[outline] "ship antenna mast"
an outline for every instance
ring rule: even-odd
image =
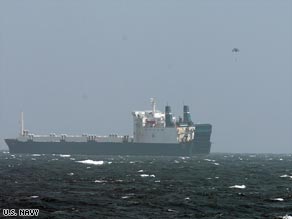
[[[152,111],[153,117],[155,115],[156,107],[156,103],[155,98],[150,98],[150,101],[152,105]]]
[[[24,119],[23,112],[21,112],[20,123],[20,135],[23,136],[24,134]]]

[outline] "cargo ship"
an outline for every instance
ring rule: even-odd
[[[48,135],[39,135],[33,134],[24,129],[24,124],[23,113],[21,113],[20,128],[20,135],[16,138],[4,139],[9,148],[10,153],[50,154],[73,154],[96,155],[142,155],[165,156],[189,156],[201,154],[210,154],[211,144],[210,140],[212,129],[212,124],[194,124],[190,116],[189,106],[183,105],[183,116],[178,118],[173,116],[169,105],[165,106],[165,111],[162,112],[156,109],[156,103],[155,98],[151,98],[151,102],[152,110],[136,111],[132,112],[133,120],[133,136],[127,135],[123,135],[111,134],[107,136],[100,136],[92,134],[72,135],[52,133]]]

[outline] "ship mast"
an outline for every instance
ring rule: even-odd
[[[152,105],[152,111],[153,117],[154,117],[156,109],[156,103],[155,98],[150,98],[150,101]]]
[[[21,112],[20,121],[20,136],[23,136],[24,134],[24,119],[23,112]]]

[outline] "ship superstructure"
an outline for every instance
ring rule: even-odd
[[[211,144],[210,139],[212,128],[211,124],[193,124],[188,105],[183,106],[183,117],[175,118],[172,114],[171,107],[167,105],[164,112],[157,110],[155,98],[151,98],[152,109],[144,111],[136,111],[132,112],[133,118],[133,136],[112,134],[105,136],[101,136],[92,134],[72,135],[52,133],[48,135],[38,135],[30,133],[24,127],[23,113],[21,113],[20,130],[20,135],[15,139],[5,139],[11,152],[18,153],[62,153],[93,154],[101,154],[154,155],[171,155],[208,154],[210,151]]]
[[[193,140],[194,138],[195,127],[191,119],[191,118],[188,106],[184,105],[183,119],[179,118],[176,122],[176,118],[172,115],[170,106],[165,106],[165,113],[156,110],[156,104],[154,99],[152,97],[151,101],[152,105],[152,111],[139,111],[133,112],[134,122],[134,142],[141,143],[185,143]]]

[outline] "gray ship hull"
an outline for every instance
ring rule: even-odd
[[[73,154],[96,155],[141,155],[164,156],[190,156],[198,154],[210,154],[211,142],[209,141],[194,141],[186,143],[174,144],[152,143],[132,143],[128,142],[124,143],[102,142],[96,142],[92,141],[84,142],[68,142],[64,141],[56,142],[43,142],[27,141],[23,142],[16,139],[4,139],[9,148],[10,153],[19,153],[42,154]]]

